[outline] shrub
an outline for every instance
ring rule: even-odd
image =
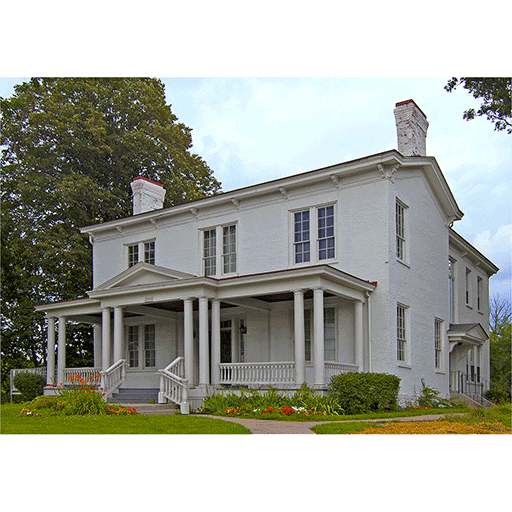
[[[432,388],[427,387],[425,383],[424,379],[422,379],[422,389],[418,398],[417,403],[419,407],[450,407],[450,401],[439,397],[440,392]]]
[[[496,387],[492,387],[484,393],[484,397],[488,400],[497,404],[501,404],[510,401],[508,393],[500,388]]]
[[[398,393],[400,384],[400,380],[397,376],[380,373],[363,373],[350,372],[341,374],[332,377],[328,387],[328,394],[336,400],[340,407],[344,409],[345,414],[356,414],[381,411],[393,411],[398,409]]]
[[[15,374],[13,381],[14,387],[21,392],[22,401],[28,401],[34,399],[35,397],[43,394],[43,389],[46,383],[44,377],[38,374],[26,372]]]

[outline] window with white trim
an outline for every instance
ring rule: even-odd
[[[216,274],[216,229],[212,229],[203,231],[203,268],[205,276],[211,276]]]
[[[223,269],[224,274],[232,273],[236,272],[236,225],[234,224],[232,225],[223,227],[223,251],[222,255]]]
[[[156,355],[155,324],[144,325],[144,367],[156,367]]]
[[[477,307],[478,311],[481,311],[482,301],[482,292],[483,290],[482,285],[483,281],[481,277],[477,276]]]
[[[128,364],[130,368],[139,368],[139,325],[135,326],[128,326]]]
[[[154,239],[149,241],[140,242],[133,244],[127,245],[128,265],[129,268],[140,262],[139,255],[143,254],[143,262],[150,264],[155,264],[155,243]]]
[[[395,217],[396,223],[396,256],[398,260],[405,261],[406,259],[406,249],[405,226],[405,214],[406,206],[402,202],[397,199],[396,202],[396,213]]]
[[[156,365],[156,347],[155,324],[147,324],[143,325],[129,325],[127,332],[127,355],[128,367],[133,369],[154,368]],[[142,338],[142,343],[140,342]]]
[[[435,319],[434,330],[434,346],[435,364],[435,368],[440,369],[442,365],[442,321],[438,319]]]
[[[466,269],[466,273],[465,280],[466,278],[465,285],[465,295],[466,305],[470,306],[470,287],[471,279],[470,274],[471,276],[471,270],[467,268]]]
[[[397,307],[397,360],[402,362],[406,362],[407,358],[407,338],[406,313],[407,309],[405,306],[398,304]]]
[[[292,244],[292,264],[297,265],[308,263],[315,263],[326,260],[333,260],[336,256],[335,218],[336,214],[335,203],[330,205],[309,207],[303,210],[291,212],[293,233]]]

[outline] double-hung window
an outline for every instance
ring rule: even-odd
[[[211,229],[203,231],[203,263],[204,275],[207,276],[216,275],[216,229]]]
[[[320,261],[334,259],[336,255],[335,228],[335,205],[322,206],[312,207],[299,211],[292,212],[293,238],[292,248],[293,264],[316,263]]]
[[[144,325],[144,363],[145,367],[156,367],[156,357],[155,334],[155,324],[150,324],[148,325]]]
[[[127,353],[128,366],[135,369],[148,368],[154,368],[156,365],[156,349],[155,324],[147,324],[145,325],[132,325],[128,326]],[[142,338],[142,343],[140,342]]]
[[[435,319],[434,328],[434,345],[435,367],[436,369],[440,369],[442,365],[442,321],[438,319]]]
[[[407,309],[405,306],[398,304],[397,307],[397,360],[400,362],[406,362],[407,358],[407,350],[406,313]]]
[[[155,264],[155,240],[152,241],[140,242],[133,244],[127,245],[128,257],[128,267],[132,267],[140,261],[140,255],[142,254],[144,263]]]
[[[139,325],[135,326],[128,326],[128,363],[130,368],[139,368]]]
[[[470,289],[471,279],[470,274],[471,276],[471,270],[467,268],[466,267],[465,286],[465,295],[466,305],[470,307]]]
[[[236,272],[236,225],[232,225],[228,226],[223,226],[223,251],[222,255],[223,269],[224,274],[232,273]]]
[[[478,311],[481,311],[482,301],[482,278],[478,276],[477,277],[477,307]]]
[[[398,260],[405,262],[406,258],[406,248],[405,225],[405,216],[406,206],[402,202],[397,199],[396,202],[395,220],[396,222],[396,256]]]

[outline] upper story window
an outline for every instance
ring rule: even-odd
[[[483,281],[481,277],[477,277],[477,308],[479,312],[480,310],[481,312],[483,287],[482,288]]]
[[[471,276],[471,270],[467,268],[466,267],[465,284],[465,295],[466,305],[470,306],[470,291],[471,279],[470,274]]]
[[[140,255],[143,255],[143,262],[155,265],[155,240],[152,241],[140,242],[133,244],[127,245],[128,257],[128,267],[132,267],[140,261]]]
[[[237,227],[235,223],[227,226],[217,226],[214,228],[210,228],[202,231],[202,269],[205,276],[211,276],[237,273],[237,241],[236,237],[237,231]],[[217,247],[221,248],[220,258],[217,257]]]
[[[455,272],[456,262],[453,258],[449,258],[449,319],[450,323],[455,323]]]
[[[395,221],[396,219],[396,255],[397,259],[402,261],[406,261],[406,235],[405,224],[406,206],[402,202],[397,199],[396,202]]]
[[[299,211],[292,212],[293,226],[293,264],[301,264],[326,260],[331,260],[336,257],[335,242],[335,205],[322,206],[312,207]]]

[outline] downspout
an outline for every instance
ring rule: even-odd
[[[367,301],[368,321],[368,371],[372,373],[372,360],[371,347],[372,343],[371,332],[371,297],[370,292],[366,292]]]

